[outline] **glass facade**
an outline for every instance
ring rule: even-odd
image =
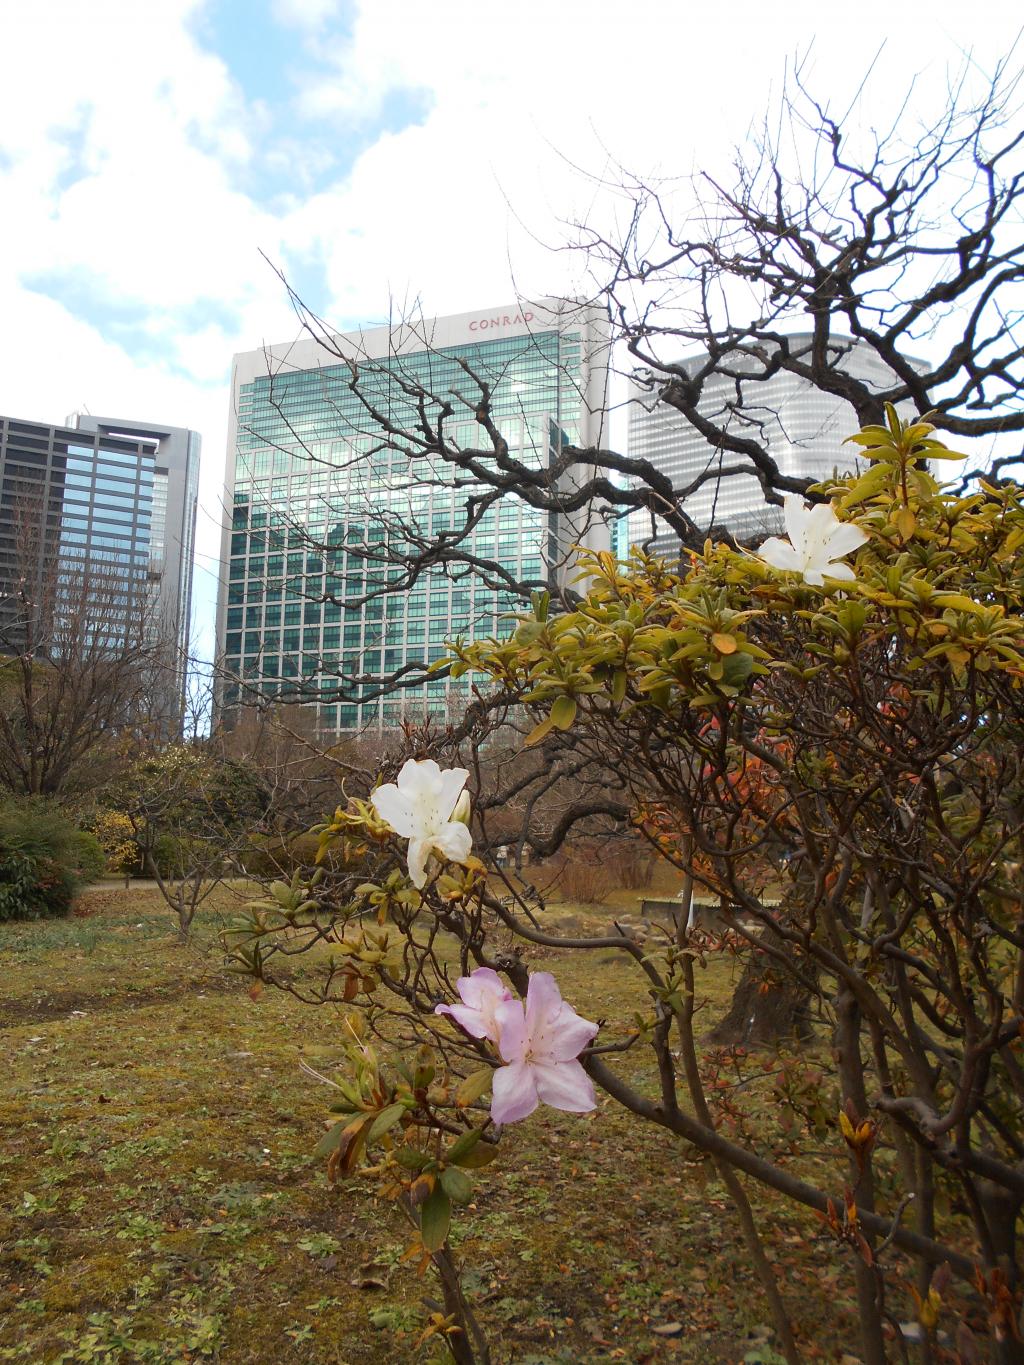
[[[144,580],[151,566],[155,471],[154,451],[121,452],[74,444],[68,445],[60,542],[61,558],[66,562],[73,560],[111,565],[132,579]]]
[[[438,396],[457,395],[444,429],[451,443],[463,449],[490,445],[470,406],[476,390],[462,363],[493,386],[493,414],[514,458],[533,468],[546,467],[553,442],[580,442],[582,330],[555,327],[519,336],[479,338],[458,346],[411,350],[375,361],[361,373],[358,398],[347,365],[280,371],[237,381],[231,528],[225,535],[225,575],[220,620],[222,653],[229,676],[222,702],[229,709],[249,696],[312,701],[321,733],[385,725],[455,708],[468,694],[471,680],[421,679],[381,697],[379,679],[409,667],[416,672],[443,656],[448,639],[507,630],[504,614],[520,604],[500,583],[500,569],[516,580],[545,584],[559,529],[548,515],[509,495],[487,508],[461,547],[499,567],[498,574],[484,575],[457,564],[437,566],[404,586],[400,556],[465,528],[473,478],[441,459],[423,457],[399,437],[385,442],[369,408],[381,413],[399,430],[415,432],[419,416],[407,388],[425,387]]]
[[[110,450],[125,449],[138,467],[138,501],[135,531],[140,547],[145,540],[148,615],[165,639],[175,641],[178,660],[175,688],[183,691],[190,636],[193,569],[201,445],[200,435],[190,429],[79,414],[76,425],[82,439],[94,441],[97,454],[97,479],[101,481]]]
[[[706,381],[698,409],[711,421],[738,436],[754,439],[765,445],[783,474],[821,480],[859,468],[855,447],[843,442],[856,428],[856,417],[850,405],[821,391],[797,375],[781,371],[765,382],[745,382],[739,401],[735,379],[716,375]],[[629,408],[629,454],[649,460],[681,489],[704,473],[740,463],[743,457],[713,448],[673,407],[659,403],[655,394],[636,394]],[[781,510],[766,505],[760,483],[748,474],[719,479],[712,477],[684,502],[684,510],[702,530],[722,524],[739,537],[774,534],[781,528]],[[851,341],[841,367],[879,392],[891,386],[896,378],[871,348]],[[627,533],[620,541],[620,553],[632,545],[651,541],[652,529],[650,513],[630,513]],[[679,543],[660,522],[651,550],[670,555]],[[694,363],[707,360],[702,353]]]
[[[200,449],[199,435],[182,428],[154,427],[79,415],[76,427],[55,427],[0,417],[0,579],[35,576],[34,593],[43,601],[51,581],[68,614],[81,614],[84,594],[95,604],[94,615],[102,616],[113,646],[142,627],[155,639],[177,643],[178,666],[167,696],[170,716],[181,709],[188,638]],[[17,619],[0,620],[0,644],[8,646],[17,633]]]

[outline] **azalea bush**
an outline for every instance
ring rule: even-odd
[[[1016,486],[986,485],[965,498],[944,491],[929,464],[948,455],[926,422],[905,425],[893,414],[855,438],[871,464],[866,473],[819,488],[815,506],[786,500],[786,534],[749,553],[710,543],[681,575],[639,554],[624,565],[603,554],[583,563],[585,596],[559,615],[542,595],[511,637],[458,646],[455,665],[497,685],[457,735],[346,800],[319,832],[333,869],[275,885],[228,937],[239,968],[308,1000],[345,1002],[348,1069],[331,1080],[336,1119],[319,1147],[333,1178],[363,1172],[408,1215],[414,1254],[441,1274],[445,1308],[427,1326],[460,1362],[489,1358],[447,1241],[453,1211],[471,1198],[473,1169],[500,1159],[537,1104],[586,1113],[601,1097],[708,1158],[728,1191],[787,1361],[800,1359],[778,1274],[760,1236],[749,1188],[760,1183],[795,1204],[847,1253],[861,1320],[860,1356],[871,1365],[916,1349],[924,1359],[1020,1361],[1020,1260],[1015,1233],[1024,1195],[1024,616],[1024,501]],[[574,784],[540,842],[545,852],[574,829],[619,819],[679,870],[680,906],[642,931],[611,923],[606,933],[568,937],[545,929],[542,899],[476,855],[489,846],[482,760],[490,732],[519,716],[537,764],[516,776],[523,846],[531,846],[529,785]],[[761,960],[767,990],[797,986],[809,1005],[803,1041],[779,1040],[774,1057],[710,1047],[699,1036],[701,965],[724,951]],[[584,952],[615,947],[634,994],[629,1016],[590,1023],[562,998],[554,974],[529,971],[522,949],[531,944]],[[718,900],[720,926],[712,935],[692,924],[693,895]],[[312,952],[321,974],[293,972],[293,958]]]

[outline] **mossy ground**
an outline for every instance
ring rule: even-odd
[[[267,990],[252,1000],[246,983],[222,970],[216,940],[218,915],[230,909],[230,892],[201,920],[193,947],[179,947],[155,891],[91,891],[93,915],[66,921],[3,927],[0,1005],[6,1072],[0,1096],[0,1359],[35,1362],[217,1361],[366,1365],[419,1360],[415,1342],[436,1286],[399,1261],[408,1239],[395,1213],[358,1180],[332,1189],[310,1154],[322,1130],[326,1094],[299,1069],[304,1056],[323,1069],[335,1051],[339,1016]],[[500,1362],[773,1361],[765,1310],[725,1194],[696,1152],[604,1105],[586,1120],[543,1109],[512,1132],[497,1173],[479,1172],[475,1202],[459,1218],[453,1240]],[[772,1255],[789,1267],[789,1295],[807,1358],[837,1359],[855,1346],[850,1270],[810,1216],[754,1192]],[[565,954],[556,966],[563,992],[590,1018],[626,1017],[631,978],[618,953]],[[735,967],[721,961],[705,977],[713,1013],[728,1002]],[[577,923],[614,914],[616,906],[570,910]],[[672,1322],[683,1325],[679,1337],[658,1334]],[[826,1179],[841,1185],[839,1163]]]

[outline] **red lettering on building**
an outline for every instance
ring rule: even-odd
[[[469,331],[482,331],[513,326],[520,326],[528,324],[533,321],[534,314],[528,310],[522,313],[517,312],[513,317],[507,314],[475,319],[469,323]]]

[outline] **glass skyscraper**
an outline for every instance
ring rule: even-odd
[[[453,447],[489,450],[489,439],[474,417],[478,390],[466,367],[492,386],[492,413],[513,458],[541,471],[559,446],[595,442],[604,405],[608,326],[599,310],[547,301],[335,336],[336,357],[309,340],[238,355],[234,364],[226,498],[232,516],[224,531],[218,639],[227,680],[221,693],[226,719],[244,702],[275,697],[312,706],[317,731],[327,734],[395,723],[458,706],[470,680],[423,680],[418,669],[440,658],[450,637],[501,632],[503,614],[521,603],[509,593],[501,573],[542,586],[583,530],[509,495],[484,510],[461,547],[496,571],[475,571],[441,554],[413,583],[405,583],[401,557],[454,534],[465,525],[471,500],[483,490],[479,482],[418,441],[417,395],[425,389],[452,408],[442,427]],[[416,684],[381,693],[380,681],[404,668]],[[348,360],[363,366],[355,392]],[[378,414],[399,434],[384,436]]]
[[[108,600],[104,630],[116,630],[120,614],[126,633],[144,623],[147,631],[174,646],[182,662],[188,648],[200,452],[199,434],[186,429],[78,415],[75,426],[57,427],[0,416],[0,648],[17,648],[19,608],[11,592],[22,578],[29,584],[29,596],[38,601],[79,584],[92,580]],[[177,684],[184,683],[184,668],[179,664]]]

